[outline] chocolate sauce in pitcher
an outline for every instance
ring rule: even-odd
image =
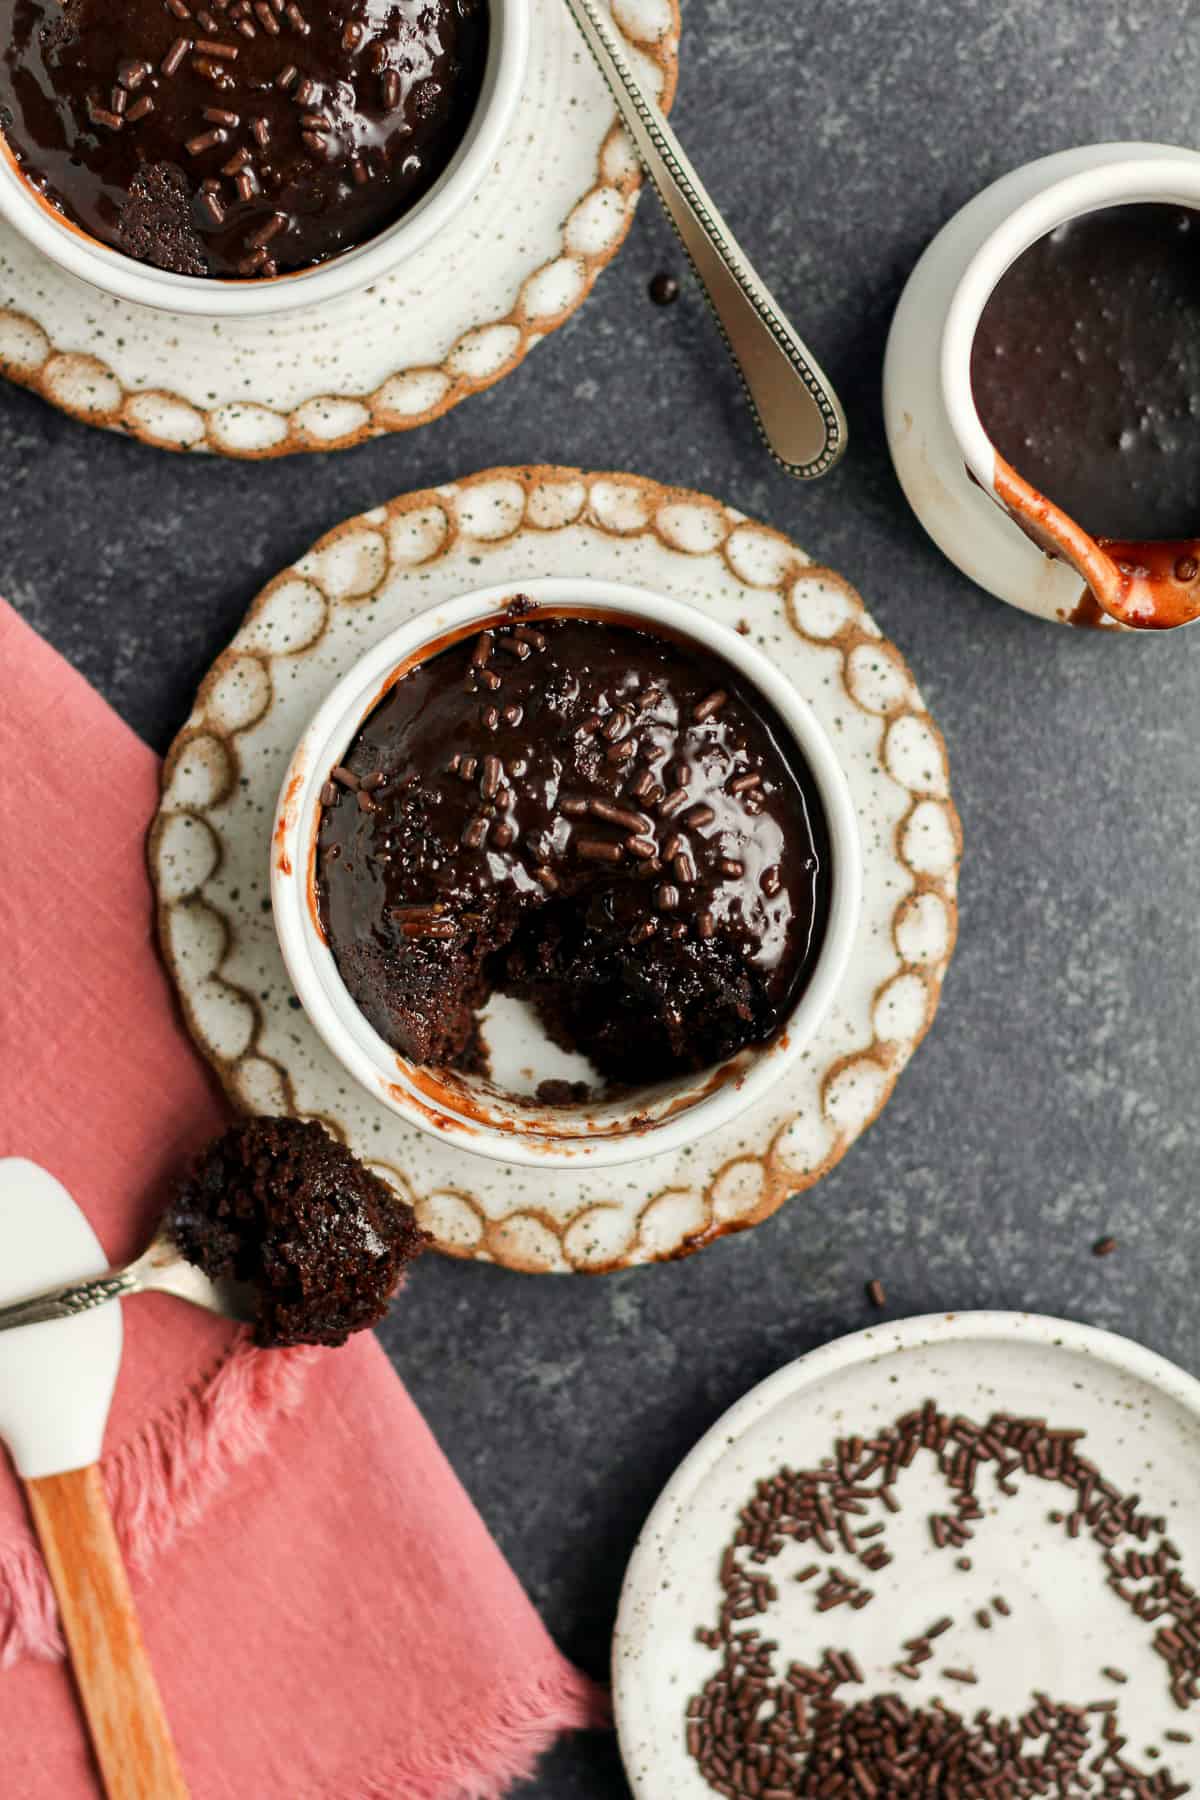
[[[1139,623],[1179,623],[1180,590],[1197,576],[1195,539],[1200,538],[1200,213],[1173,204],[1139,203],[1106,208],[1069,221],[1035,243],[1014,262],[993,290],[981,317],[972,349],[971,379],[979,417],[992,443],[1018,477],[1096,540],[1142,590],[1161,593],[1160,616],[1140,618]]]

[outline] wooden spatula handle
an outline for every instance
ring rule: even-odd
[[[98,1465],[77,1470],[27,1481],[25,1490],[57,1597],[75,1677],[108,1800],[187,1800],[187,1791],[143,1639]]]

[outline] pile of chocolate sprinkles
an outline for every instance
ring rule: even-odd
[[[916,1710],[895,1694],[849,1700],[838,1691],[862,1676],[846,1656],[830,1651],[818,1668],[793,1663],[787,1673],[788,1704],[770,1719],[757,1717],[763,1689],[750,1678],[735,1692],[706,1695],[689,1703],[686,1743],[711,1788],[732,1800],[900,1800],[907,1796],[932,1796],[936,1800],[1032,1800],[1036,1796],[1092,1795],[1097,1800],[1178,1800],[1190,1790],[1163,1767],[1148,1772],[1128,1760],[1114,1700],[1102,1700],[1076,1707],[1038,1692],[1018,1719],[995,1718],[986,1707],[969,1720],[939,1700]]]
[[[953,1552],[970,1543],[983,1512],[980,1492],[985,1477],[993,1494],[1012,1497],[1022,1476],[1051,1482],[1071,1492],[1071,1509],[1048,1514],[1072,1538],[1086,1530],[1103,1550],[1108,1584],[1138,1619],[1159,1626],[1152,1640],[1172,1699],[1183,1710],[1200,1698],[1200,1594],[1184,1579],[1163,1518],[1144,1508],[1138,1494],[1123,1494],[1078,1448],[1084,1432],[997,1411],[983,1425],[928,1402],[872,1436],[845,1436],[818,1468],[796,1471],[786,1467],[758,1483],[720,1562],[721,1608],[716,1626],[699,1628],[697,1640],[722,1654],[719,1668],[687,1706],[686,1745],[713,1790],[734,1800],[893,1800],[921,1794],[935,1800],[1021,1800],[1030,1795],[1094,1795],[1099,1800],[1174,1800],[1192,1790],[1164,1765],[1148,1771],[1129,1760],[1115,1700],[1101,1698],[1080,1707],[1036,1693],[1019,1719],[997,1718],[986,1706],[967,1721],[939,1699],[914,1710],[897,1693],[850,1700],[839,1690],[863,1682],[862,1670],[847,1652],[827,1648],[819,1667],[791,1661],[780,1675],[777,1642],[764,1640],[751,1622],[779,1597],[764,1566],[790,1543],[810,1545],[834,1562],[808,1562],[793,1578],[811,1591],[816,1614],[870,1605],[875,1591],[860,1577],[892,1562],[885,1544],[888,1517],[900,1510],[896,1481],[921,1452],[933,1456],[954,1501],[927,1521],[934,1548]],[[978,1685],[978,1675],[960,1655],[942,1658],[943,1640],[956,1623],[945,1616],[904,1643],[893,1672],[913,1684],[930,1672],[965,1687]],[[971,1624],[985,1631],[1013,1616],[1009,1600],[999,1594],[972,1614]],[[1109,1666],[1098,1673],[1121,1685],[1125,1672]],[[1167,1733],[1170,1743],[1191,1743],[1190,1732]]]

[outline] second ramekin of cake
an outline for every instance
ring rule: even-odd
[[[862,857],[853,805],[833,747],[805,702],[752,644],[689,605],[615,583],[549,580],[465,596],[432,609],[391,634],[341,679],[304,732],[285,777],[272,839],[271,884],[277,934],[298,997],[323,1040],[355,1079],[393,1111],[450,1142],[511,1163],[619,1163],[678,1148],[747,1108],[796,1062],[833,1000],[858,926]]]
[[[368,285],[419,251],[470,198],[497,151],[519,97],[527,54],[529,0],[392,0],[380,11],[350,0],[315,8],[303,0],[79,0],[66,10],[54,0],[26,0],[0,56],[0,215],[55,262],[109,295],[154,307],[221,318],[271,314],[317,303]]]

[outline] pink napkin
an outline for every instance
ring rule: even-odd
[[[221,1320],[155,1295],[125,1306],[125,1354],[103,1463],[149,1646],[188,1782],[196,1800],[480,1800],[503,1793],[560,1731],[601,1722],[600,1695],[557,1651],[372,1336],[338,1350],[257,1351]],[[157,798],[158,762],[78,675],[0,602],[0,1155],[29,1155],[56,1174],[83,1205],[112,1260],[125,1259],[148,1237],[168,1175],[221,1124],[224,1110],[179,1025],[156,950],[142,841]],[[0,1452],[0,1789],[25,1800],[73,1800],[98,1790],[65,1665],[50,1591],[12,1471]]]

